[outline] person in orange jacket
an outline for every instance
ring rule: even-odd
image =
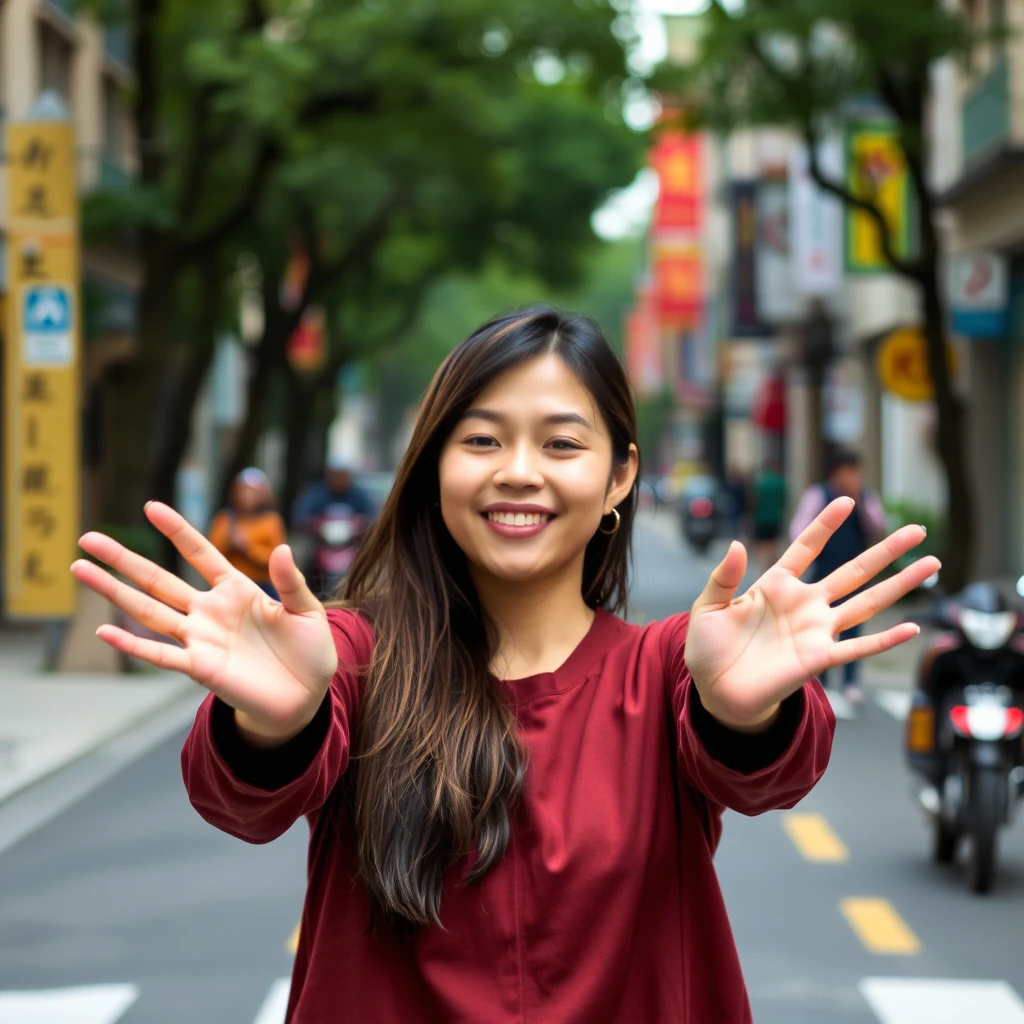
[[[216,513],[209,530],[209,541],[226,556],[231,565],[253,581],[270,596],[277,599],[278,595],[270,579],[269,561],[272,550],[288,541],[283,520],[276,510],[272,489],[266,476],[261,470],[251,467],[240,472],[233,482],[229,494],[228,506]]]

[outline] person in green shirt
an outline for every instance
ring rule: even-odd
[[[778,544],[783,528],[787,499],[787,490],[786,483],[776,463],[769,461],[755,479],[753,489],[753,528],[756,557],[761,561],[771,563],[775,561],[778,555]]]

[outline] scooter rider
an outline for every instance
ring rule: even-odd
[[[323,478],[310,483],[293,504],[291,515],[291,524],[294,529],[308,528],[313,522],[324,515],[331,506],[345,505],[350,509],[351,514],[373,519],[378,511],[372,499],[354,480],[348,461],[337,455],[331,455],[327,461]]]

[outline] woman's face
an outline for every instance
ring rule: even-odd
[[[629,492],[638,467],[635,445],[626,464],[613,466],[611,437],[594,399],[557,356],[545,354],[503,373],[478,396],[451,434],[442,451],[439,468],[441,513],[447,528],[475,571],[503,581],[520,582],[538,580],[577,563],[581,573],[584,550],[605,517]]]

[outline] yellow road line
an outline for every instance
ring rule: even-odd
[[[300,930],[300,925],[296,925],[286,944],[286,951],[293,955],[297,952]]]
[[[921,945],[919,940],[888,901],[880,898],[848,898],[842,900],[839,905],[841,912],[864,946],[871,953],[891,955],[912,955],[920,952]]]
[[[790,813],[783,815],[783,827],[800,854],[807,860],[817,862],[845,862],[849,856],[847,848],[833,831],[824,817],[818,814]]]

